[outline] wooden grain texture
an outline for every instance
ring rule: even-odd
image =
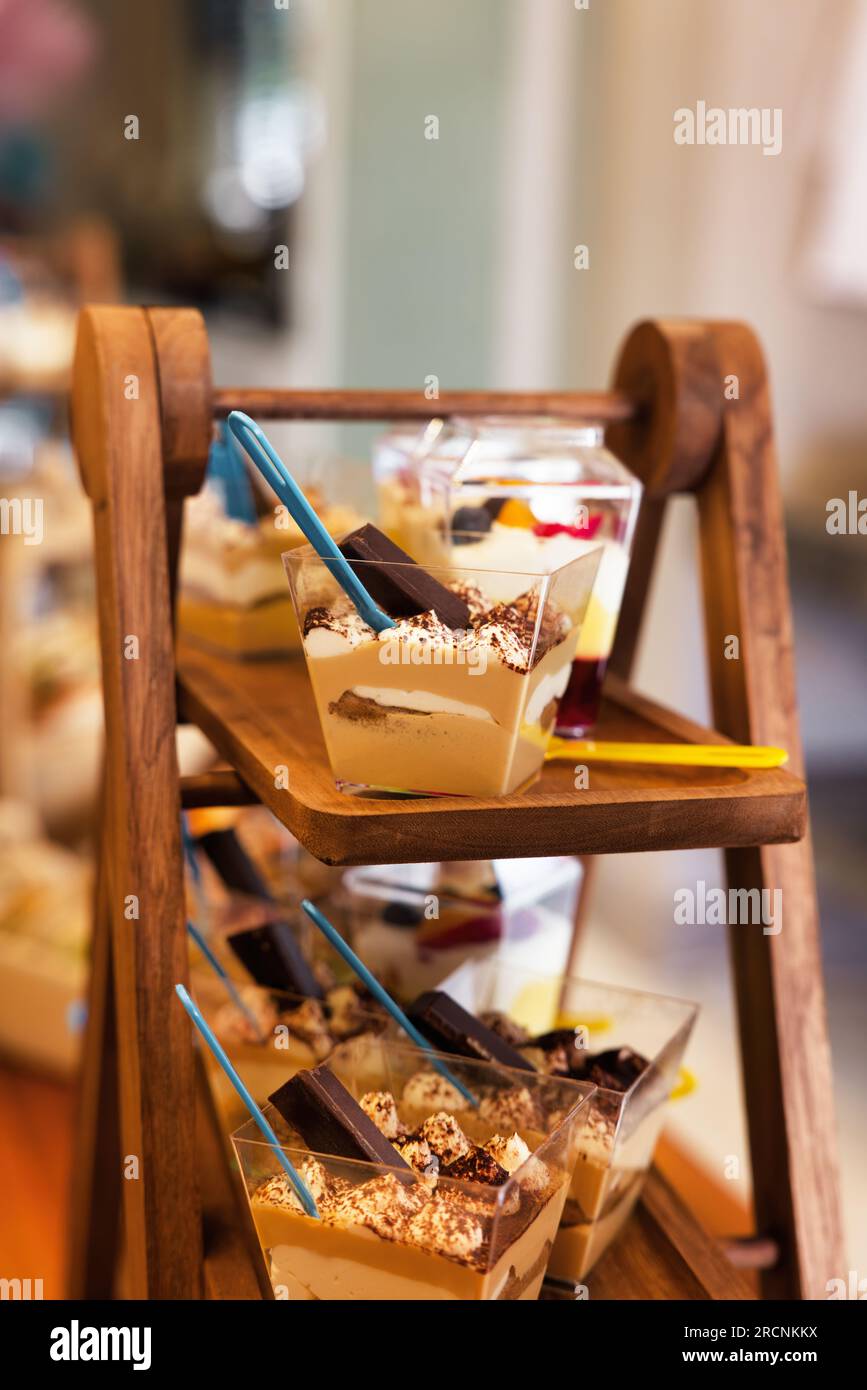
[[[259,419],[360,420],[378,421],[399,420],[422,421],[456,415],[546,415],[593,423],[630,420],[636,409],[628,396],[617,393],[454,391],[442,392],[436,399],[429,399],[423,392],[406,390],[374,390],[262,389],[225,387],[216,389],[213,398],[214,413],[220,417],[236,409]]]
[[[69,1224],[69,1266],[67,1278],[68,1297],[75,1299],[104,1299],[113,1297],[120,1243],[121,1189],[121,1143],[119,1121],[118,1066],[115,991],[113,982],[110,870],[110,852],[106,842],[104,812],[100,816],[102,847],[98,853],[87,1004],[87,1022],[76,1097],[75,1142]]]
[[[117,1023],[122,1158],[137,1158],[139,1177],[122,1181],[130,1289],[138,1296],[183,1298],[197,1295],[201,1286],[201,1245],[192,1122],[193,1076],[190,1026],[174,995],[174,984],[188,977],[175,732],[176,717],[159,406],[152,336],[144,310],[91,307],[80,314],[72,399],[74,443],[95,516],[95,556],[106,725],[106,816],[111,892],[112,946]],[[138,919],[125,915],[131,895],[138,900]],[[130,637],[138,641],[138,654],[126,658]]]
[[[635,1212],[621,1233],[591,1273],[587,1281],[591,1300],[634,1300],[672,1301],[751,1300],[754,1296],[748,1280],[728,1264],[718,1243],[704,1232],[664,1178],[655,1170],[651,1170]]]
[[[231,768],[215,768],[203,773],[183,776],[180,783],[181,803],[184,809],[195,809],[222,806],[244,806],[259,803],[259,799]]]
[[[204,1294],[211,1299],[273,1300],[273,1292],[239,1175],[230,1158],[231,1143],[216,1109],[201,1060],[198,1055],[196,1073],[196,1136],[202,1207],[204,1268]]]
[[[572,853],[588,854],[746,843],[799,836],[803,827],[803,785],[785,771],[747,772],[735,770],[592,767],[590,789],[576,793],[569,764],[548,764],[539,782],[524,793],[486,801],[465,797],[399,798],[349,796],[336,790],[328,763],[306,670],[301,660],[241,663],[198,650],[182,638],[178,648],[181,711],[186,718],[198,725],[254,792],[318,859],[334,864],[486,858]],[[599,724],[599,737],[618,739],[713,741],[714,734],[613,684]],[[288,767],[288,791],[275,787],[276,769]]]
[[[153,342],[159,392],[169,583],[173,616],[183,525],[184,499],[200,490],[204,479],[213,431],[213,412],[210,352],[204,320],[199,312],[193,309],[156,307],[147,310],[147,320]]]
[[[828,1279],[845,1276],[831,1063],[827,1031],[812,850],[809,836],[794,846],[731,851],[727,856],[729,884],[738,887],[779,890],[782,896],[782,932],[766,936],[760,927],[734,926],[730,932],[744,1073],[758,1233],[777,1240],[783,1257],[777,1268],[762,1275],[765,1296],[825,1298]],[[712,328],[719,376],[738,379],[739,397],[725,402],[721,447],[717,463],[699,491],[706,631],[711,663],[711,688],[716,724],[732,739],[787,746],[794,772],[802,773],[783,514],[778,483],[767,378],[761,349],[750,329],[732,323]],[[740,638],[740,660],[725,660],[722,649],[729,635]]]

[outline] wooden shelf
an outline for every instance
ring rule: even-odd
[[[246,663],[206,653],[181,639],[178,652],[180,717],[199,726],[248,787],[319,860],[337,865],[518,856],[529,851],[536,855],[612,853],[704,847],[739,847],[798,840],[805,830],[805,790],[802,782],[787,772],[593,766],[588,790],[575,792],[569,764],[550,764],[529,791],[498,799],[353,796],[339,792],[332,779],[303,659]],[[720,737],[611,681],[600,719],[600,738],[723,743]],[[288,790],[275,788],[275,769],[288,767]],[[244,796],[226,783],[226,797],[236,802]]]

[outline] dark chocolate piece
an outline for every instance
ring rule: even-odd
[[[439,1175],[445,1178],[451,1178],[496,1186],[503,1185],[508,1179],[509,1175],[484,1148],[478,1147],[447,1165],[441,1167]]]
[[[555,1075],[570,1075],[583,1074],[589,1059],[587,1051],[578,1044],[578,1031],[573,1028],[556,1029],[532,1039],[527,1046],[540,1049],[545,1053],[548,1061],[548,1070]]]
[[[598,1086],[615,1091],[627,1091],[642,1074],[646,1071],[650,1064],[646,1059],[629,1047],[616,1048],[595,1055],[586,1055],[585,1077]]]
[[[324,992],[288,923],[280,920],[230,934],[227,938],[228,945],[249,972],[256,984],[271,990],[284,991],[322,1000]]]
[[[535,1070],[531,1063],[492,1030],[486,1026],[443,991],[429,991],[419,996],[408,1011],[410,1019],[428,1040],[442,1051],[466,1057],[499,1063],[505,1066],[531,1072]]]
[[[519,1048],[528,1044],[529,1038],[528,1030],[522,1025],[516,1022],[504,1013],[498,1010],[490,1010],[479,1015],[480,1021],[494,1032],[510,1045]]]
[[[338,1078],[326,1065],[322,1064],[314,1069],[299,1071],[270,1096],[269,1100],[288,1123],[299,1132],[305,1144],[314,1152],[412,1170],[391,1143],[387,1140]]]
[[[206,833],[199,838],[198,842],[222,880],[227,887],[241,893],[268,901],[273,900],[265,882],[242,846],[234,830],[229,828]]]
[[[393,618],[412,617],[432,610],[447,627],[466,630],[470,625],[470,612],[467,604],[454,593],[439,582],[373,525],[368,523],[345,538],[339,548],[372,598]]]

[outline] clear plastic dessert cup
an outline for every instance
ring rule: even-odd
[[[697,1012],[692,1003],[563,976],[551,976],[520,970],[499,962],[468,962],[439,986],[473,1015],[500,1013],[521,1026],[535,1039],[559,1029],[581,1028],[580,1042],[591,1054],[608,1053],[623,1048],[640,1055],[649,1064],[625,1090],[612,1089],[597,1082],[589,1124],[583,1134],[566,1204],[549,1266],[548,1277],[572,1284],[581,1282],[624,1225],[640,1193],[655,1147]],[[543,1058],[531,1043],[525,1055],[540,1066]]]
[[[319,1209],[319,1219],[304,1215],[283,1169],[251,1120],[232,1137],[256,1229],[277,1297],[292,1300],[530,1300],[538,1297],[566,1195],[580,1134],[586,1122],[592,1087],[581,1090],[549,1078],[456,1058],[448,1061],[450,1072],[481,1102],[475,1109],[432,1067],[429,1055],[411,1047],[379,1041],[335,1052],[328,1064],[357,1101],[371,1091],[390,1092],[396,1107],[381,1106],[380,1130],[394,1120],[413,1135],[413,1166],[376,1164],[316,1153],[301,1143],[270,1105],[266,1112],[285,1145],[285,1152],[308,1183]]]
[[[562,733],[580,734],[596,721],[602,682],[615,635],[642,488],[637,479],[604,446],[603,427],[544,417],[489,417],[430,422],[424,430],[397,429],[379,440],[373,451],[381,524],[393,539],[422,563],[480,564],[488,568],[553,569],[598,544],[604,552],[577,647],[572,678],[560,707],[557,726]]]
[[[541,768],[559,702],[565,690],[601,552],[598,546],[550,573],[472,569],[451,565],[426,570],[436,581],[467,598],[471,626],[452,630],[431,613],[404,618],[378,635],[363,622],[325,563],[308,548],[287,553],[284,557],[324,739],[335,780],[341,788],[486,797],[504,796],[530,783]],[[362,560],[353,566],[361,582],[373,583],[375,562]],[[394,564],[391,571],[417,575],[418,565]]]
[[[497,959],[558,974],[566,968],[581,868],[573,856],[438,864],[377,865],[349,870],[344,877],[348,934],[354,948],[393,995],[405,1002],[434,987],[466,960]]]
[[[210,971],[201,968],[192,974],[192,992],[201,1010],[254,1099],[261,1105],[294,1071],[318,1065],[339,1046],[345,1047],[377,1037],[387,1027],[387,1015],[370,999],[363,998],[351,984],[338,985],[326,990],[321,1000],[247,984],[238,988],[243,1008],[232,1001],[220,980]],[[227,1135],[247,1119],[247,1110],[208,1047],[201,1050],[214,1103]]]

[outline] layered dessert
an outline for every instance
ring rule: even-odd
[[[412,1021],[432,1044],[446,1053],[490,1059],[514,1068],[525,1067],[545,1076],[596,1087],[587,1124],[580,1138],[566,1204],[549,1266],[549,1276],[574,1284],[581,1281],[626,1221],[642,1188],[695,1014],[694,1006],[578,981],[556,982],[500,964],[468,965],[445,983],[443,990],[424,993],[408,1010]],[[591,1045],[594,1035],[613,1034],[612,1045],[599,1049]],[[549,985],[556,983],[556,1004],[547,996]],[[643,1051],[621,1040],[632,1035]],[[533,1026],[541,1014],[545,1021],[541,1030]],[[502,1007],[507,998],[514,1002],[512,1010]],[[469,1011],[459,998],[477,1006]]]
[[[184,534],[179,576],[178,619],[179,628],[201,645],[239,658],[263,658],[299,651],[300,637],[282,569],[281,554],[304,542],[304,536],[282,507],[250,522],[227,516],[219,490],[208,486],[185,503]],[[358,524],[360,518],[349,506],[329,505],[313,491],[310,498],[325,523],[339,534]]]
[[[377,634],[336,586],[325,564],[314,556],[286,557],[299,616],[305,654],[332,769],[339,784],[409,792],[495,796],[506,795],[530,781],[539,772],[560,699],[565,691],[598,556],[593,552],[550,576],[515,575],[517,591],[508,603],[494,598],[458,570],[445,570],[437,576],[424,569],[370,526],[364,530],[380,558],[354,562],[359,579],[396,623]],[[340,548],[351,556],[356,537],[348,537]]]
[[[577,647],[571,681],[559,708],[558,729],[565,733],[581,733],[595,722],[602,682],[613,643],[629,562],[630,550],[641,492],[640,484],[604,446],[602,429],[549,419],[491,418],[434,422],[414,437],[404,431],[381,440],[375,453],[380,515],[389,534],[426,564],[457,564],[507,572],[516,568],[549,573],[601,544],[603,554]],[[509,592],[495,596],[509,601]]]
[[[236,999],[229,998],[217,978],[199,971],[192,977],[195,997],[209,1023],[256,1102],[264,1103],[269,1094],[296,1069],[312,1067],[329,1057],[336,1048],[369,1042],[384,1031],[389,1019],[374,999],[352,984],[329,986],[320,997],[304,997],[251,984],[239,986]],[[209,1051],[203,1053],[214,1098],[228,1132],[244,1122],[247,1112],[230,1082]]]
[[[296,1192],[267,1146],[253,1140],[249,1124],[234,1137],[254,1221],[278,1297],[293,1299],[440,1300],[534,1299],[538,1296],[565,1198],[576,1133],[583,1123],[586,1096],[553,1082],[524,1084],[501,1069],[456,1062],[454,1078],[473,1093],[473,1104],[417,1050],[377,1045],[383,1077],[391,1082],[377,1090],[359,1091],[359,1074],[370,1075],[370,1058],[299,1073],[270,1097],[289,1155],[314,1197],[319,1219],[305,1215]]]

